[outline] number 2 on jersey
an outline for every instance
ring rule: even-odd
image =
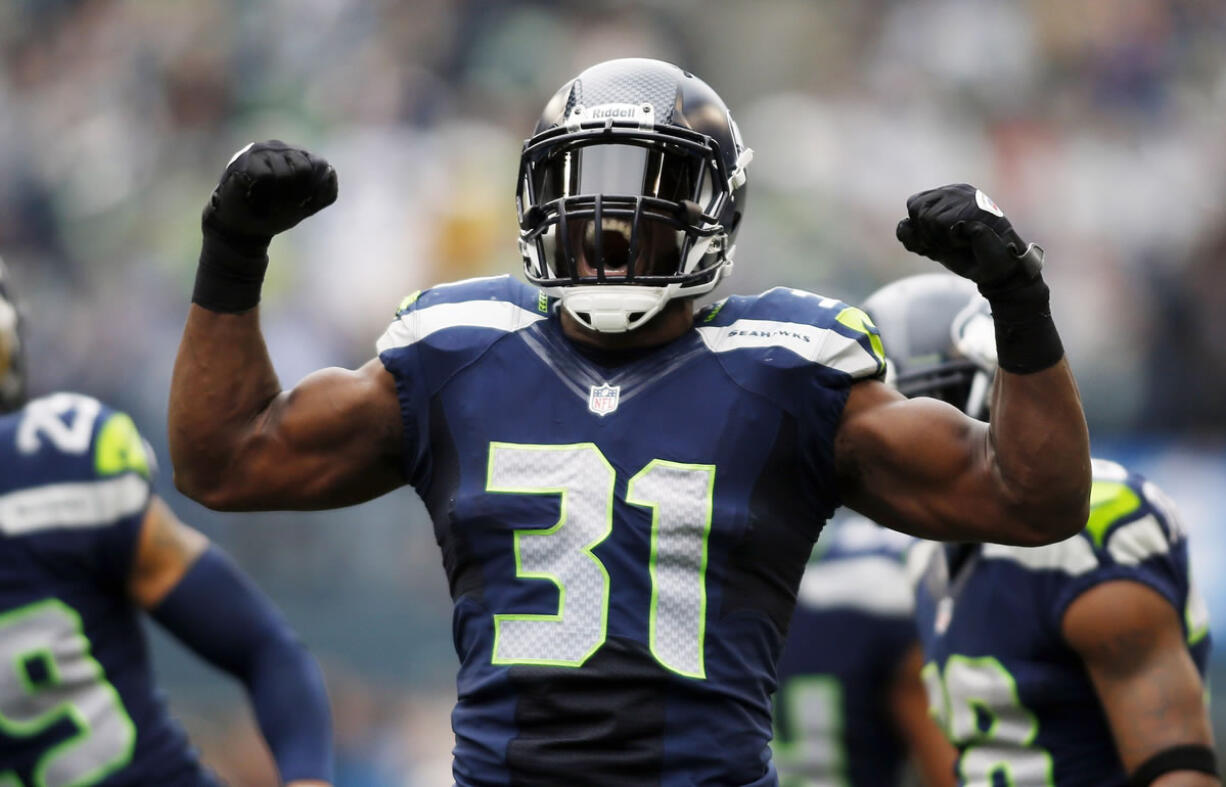
[[[606,640],[610,586],[608,571],[592,551],[612,533],[616,471],[594,444],[536,445],[491,443],[486,490],[494,493],[559,495],[558,522],[544,529],[519,529],[513,534],[517,577],[550,580],[559,588],[557,614],[504,613],[494,615],[495,637],[492,660],[496,664],[527,664],[578,667],[593,655]],[[629,480],[625,502],[651,510],[649,646],[654,657],[663,666],[686,677],[705,678],[704,650],[706,607],[705,579],[715,466],[684,464],[656,459]]]

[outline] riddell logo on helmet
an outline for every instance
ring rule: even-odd
[[[615,119],[624,119],[628,120],[635,119],[642,110],[641,106],[629,104],[607,104],[589,108],[583,113],[585,119],[596,120]]]

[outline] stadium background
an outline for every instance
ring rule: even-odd
[[[1095,452],[1141,469],[1178,500],[1193,536],[1195,574],[1213,609],[1215,637],[1226,644],[1226,120],[1226,5],[1217,0],[841,0],[564,2],[280,0],[259,3],[134,0],[5,0],[0,3],[0,244],[28,313],[34,390],[84,389],[131,412],[164,458],[166,389],[194,272],[199,210],[231,152],[250,140],[277,137],[307,146],[334,162],[342,185],[340,203],[276,242],[261,315],[274,360],[287,386],[315,367],[363,363],[401,295],[439,281],[518,269],[512,199],[519,146],[544,102],[564,80],[595,60],[628,55],[659,56],[699,73],[725,96],[757,156],[752,166],[749,218],[740,236],[737,271],[722,294],[786,284],[856,301],[890,278],[935,267],[906,254],[892,237],[907,194],[951,180],[982,184],[1026,236],[1046,245],[1056,314],[1088,408]],[[335,706],[341,783],[353,787],[447,783],[453,665],[445,584],[429,524],[410,490],[362,507],[318,514],[215,515],[175,494],[165,466],[157,486],[181,514],[223,544],[276,599],[327,667]],[[158,666],[174,705],[211,762],[236,785],[272,784],[239,690],[158,637]],[[1226,693],[1226,647],[1218,647],[1214,687]],[[1226,740],[1225,695],[1214,702],[1219,741]]]

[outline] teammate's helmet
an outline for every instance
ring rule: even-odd
[[[671,300],[708,293],[731,269],[735,238],[745,207],[746,168],[752,157],[723,101],[704,81],[668,63],[647,59],[618,59],[592,66],[564,85],[547,104],[532,135],[523,145],[517,191],[521,251],[527,279],[557,298],[580,323],[599,332],[622,332],[642,326]]]
[[[21,319],[15,303],[10,296],[8,275],[2,260],[0,260],[0,413],[16,410],[24,404],[26,394],[24,354]]]
[[[986,419],[989,394],[997,367],[994,327],[987,301],[980,295],[972,282],[952,274],[932,273],[903,278],[879,289],[865,300],[863,307],[887,341],[887,377],[905,396],[928,396],[947,401],[975,418]]]

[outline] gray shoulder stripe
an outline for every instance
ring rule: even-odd
[[[0,497],[0,530],[10,536],[20,536],[46,529],[101,527],[140,512],[146,504],[150,494],[147,482],[140,476],[130,473],[117,477],[103,480],[52,484],[10,492]]]
[[[1117,564],[1134,566],[1150,558],[1168,553],[1171,547],[1165,532],[1155,517],[1150,514],[1142,518],[1116,528],[1109,534],[1107,541],[1107,551]]]
[[[409,311],[397,318],[375,344],[378,353],[391,349],[408,346],[438,331],[450,328],[465,327],[489,328],[509,332],[519,330],[533,324],[547,316],[506,301],[488,300],[478,300],[436,305]]]
[[[1058,570],[1074,576],[1093,571],[1099,564],[1090,542],[1078,534],[1063,541],[1039,547],[1024,547],[993,544],[984,544],[981,555],[985,559],[1008,560],[1031,570]]]
[[[849,374],[862,374],[867,370],[876,371],[877,359],[855,340],[834,330],[802,323],[742,318],[726,326],[702,326],[697,329],[703,341],[712,352],[726,352],[749,348],[778,347],[789,350],[807,361],[839,370]]]

